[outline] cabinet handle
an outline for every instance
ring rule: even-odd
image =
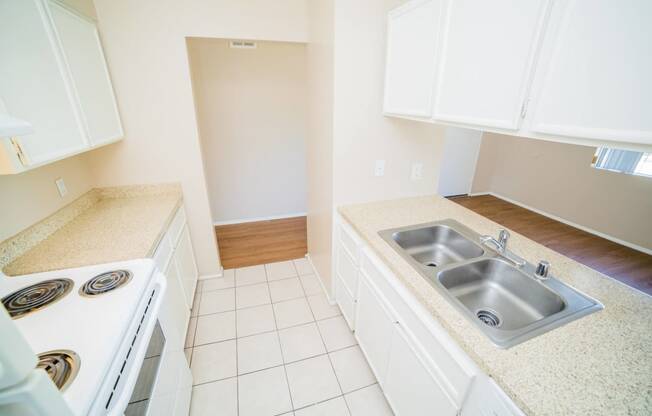
[[[20,161],[23,166],[27,166],[30,164],[29,163],[20,143],[18,139],[16,138],[11,138],[10,141],[12,144]]]

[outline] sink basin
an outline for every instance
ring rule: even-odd
[[[481,321],[484,325],[505,330],[516,330],[562,311],[566,306],[564,300],[554,292],[545,286],[504,261],[496,258],[489,258],[443,271],[438,276],[438,280],[445,289]]]
[[[474,231],[451,219],[439,221],[380,231],[379,235],[412,266],[430,284],[439,292],[473,324],[498,347],[508,348],[603,308],[600,303],[551,276],[540,278],[535,275],[536,267],[506,249],[500,251],[480,242],[488,240]]]
[[[483,255],[484,251],[482,248],[449,226],[441,224],[442,225],[436,225],[394,232],[391,237],[396,243],[400,247],[420,264],[430,267],[435,267],[479,257]]]

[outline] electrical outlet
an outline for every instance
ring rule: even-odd
[[[423,163],[419,162],[414,162],[413,164],[412,162],[411,173],[411,180],[414,181],[421,180],[423,177]]]
[[[56,185],[59,193],[61,197],[64,197],[68,192],[68,191],[63,178],[58,178],[55,182]]]
[[[376,160],[375,163],[374,175],[378,177],[384,176],[385,166],[385,160]]]

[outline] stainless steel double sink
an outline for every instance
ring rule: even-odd
[[[549,275],[536,274],[536,266],[523,260],[504,247],[486,244],[491,238],[481,235],[452,219],[386,230],[378,233],[438,291],[498,347],[508,348],[603,308],[600,303]]]

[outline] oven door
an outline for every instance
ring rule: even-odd
[[[175,327],[167,320],[165,314],[160,314],[148,346],[141,368],[128,405],[125,411],[125,416],[145,416],[188,415],[192,388],[192,378],[186,358],[183,351],[183,344],[177,342],[178,335],[175,331]]]

